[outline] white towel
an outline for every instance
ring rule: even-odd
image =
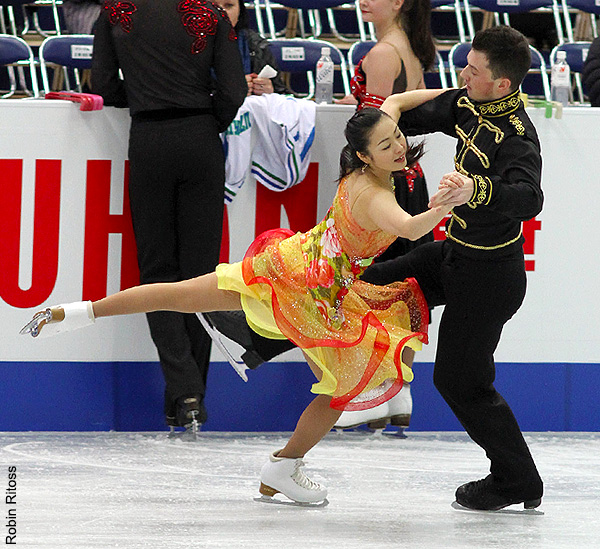
[[[260,96],[249,96],[239,110],[235,120],[223,135],[226,158],[226,186],[225,203],[231,202],[245,181],[248,168],[260,183],[275,191],[282,191],[302,181],[306,175],[310,160],[310,149],[314,139],[316,106],[314,102],[273,93]]]

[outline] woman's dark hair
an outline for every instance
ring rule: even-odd
[[[241,30],[249,28],[249,18],[246,6],[244,0],[235,0],[238,2],[239,10],[239,16],[238,21],[235,26],[236,33]]]
[[[379,109],[371,107],[365,107],[354,114],[347,123],[345,130],[345,135],[347,143],[342,150],[340,156],[340,180],[347,176],[355,170],[364,167],[364,162],[358,157],[357,153],[368,154],[368,147],[371,133],[378,122],[384,117],[389,116],[385,112]],[[416,145],[409,145],[406,154],[407,166],[412,166],[423,154],[423,142]]]
[[[421,63],[425,71],[429,70],[435,62],[436,50],[431,31],[431,4],[430,0],[405,0],[400,10],[399,19],[402,27],[405,31],[409,39],[410,44],[413,51]]]

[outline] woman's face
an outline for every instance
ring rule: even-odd
[[[379,122],[374,126],[369,139],[368,154],[367,153],[368,163],[374,168],[389,171],[398,171],[406,167],[406,157],[407,145],[405,137],[400,130],[395,122],[388,116],[383,116]]]
[[[222,8],[226,11],[230,19],[233,26],[235,27],[239,19],[240,10],[239,5],[239,0],[213,0],[213,2]]]
[[[360,0],[360,7],[362,16],[364,21],[376,24],[384,23],[388,23],[396,19],[402,6],[404,0]]]

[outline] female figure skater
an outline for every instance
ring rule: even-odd
[[[363,20],[374,25],[377,42],[357,64],[351,83],[352,94],[337,102],[357,105],[357,109],[371,106],[379,108],[388,96],[406,91],[425,88],[424,72],[433,65],[435,58],[435,45],[431,32],[431,9],[430,0],[361,0],[360,4]],[[336,428],[351,428],[366,422],[371,429],[383,429],[389,423],[402,431],[409,426],[412,410],[412,399],[410,391],[410,384],[406,383],[398,394],[388,401],[372,409],[344,413],[336,424]],[[415,215],[427,210],[429,199],[425,177],[419,163],[415,162],[394,175],[396,201],[408,214]],[[434,240],[433,233],[429,232],[416,240],[397,239],[377,260],[382,261],[404,255],[418,246]],[[405,358],[407,365],[412,368],[415,352],[407,351]]]
[[[302,414],[293,434],[285,447],[272,455],[261,471],[260,493],[268,497],[280,492],[296,502],[317,503],[325,500],[327,489],[303,475],[301,458],[330,430],[343,410],[361,409],[388,400],[401,389],[403,381],[412,379],[412,372],[401,359],[404,347],[418,348],[427,340],[428,308],[418,285],[412,278],[386,286],[374,286],[360,281],[359,276],[370,262],[398,237],[416,239],[432,229],[454,207],[443,205],[412,217],[398,206],[394,198],[392,173],[403,168],[421,154],[422,146],[409,147],[394,120],[382,110],[368,108],[358,112],[349,120],[345,132],[347,143],[341,154],[339,187],[332,206],[322,222],[309,232],[294,234],[285,228],[269,231],[259,236],[250,247],[242,263],[219,265],[215,272],[179,282],[148,284],[128,289],[94,302],[68,304],[50,308],[36,316],[21,332],[36,336],[40,331],[48,335],[92,324],[100,317],[167,310],[187,313],[243,309],[252,328],[264,336],[289,339],[303,349],[308,363],[319,381],[311,390],[318,394]],[[407,93],[391,105],[396,109],[400,101],[402,110],[412,108],[437,95],[441,90],[420,90]],[[442,178],[441,187],[455,188],[461,184],[453,173]]]

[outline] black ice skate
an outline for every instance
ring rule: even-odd
[[[462,510],[512,513],[544,515],[542,511],[537,510],[541,503],[541,497],[529,499],[505,495],[498,491],[493,485],[493,477],[490,475],[485,478],[477,481],[468,482],[457,489],[455,494],[456,500],[452,505],[454,508]],[[506,509],[507,507],[523,503],[525,509]]]
[[[177,399],[176,406],[176,416],[167,416],[167,423],[170,428],[169,437],[191,438],[192,440],[196,440],[198,432],[202,424],[206,422],[207,418],[207,412],[200,398],[196,396],[182,397]],[[185,431],[181,433],[175,431],[175,427],[184,427]]]

